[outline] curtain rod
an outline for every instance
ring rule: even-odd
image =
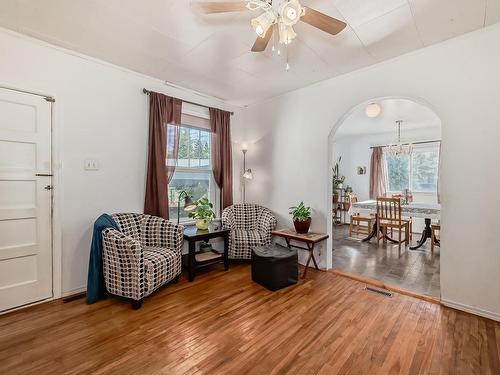
[[[424,144],[439,143],[442,141],[440,140],[431,140],[427,141],[423,141],[411,142],[403,143],[400,145],[409,145]],[[389,147],[392,145],[382,145],[378,146],[371,146],[370,149],[372,149],[376,147],[381,147],[386,148],[384,147]]]
[[[210,108],[210,107],[205,105],[201,105],[201,104],[189,101],[181,99],[182,101],[182,102],[195,105],[206,108]],[[143,88],[143,93],[147,95],[148,95],[153,91],[148,90],[145,88]],[[234,115],[234,112],[230,112],[229,111],[230,115]]]

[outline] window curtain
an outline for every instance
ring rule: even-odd
[[[211,141],[211,149],[214,179],[220,190],[220,202],[221,210],[233,204],[232,173],[232,149],[230,127],[230,113],[219,109],[210,108]]]
[[[370,176],[369,189],[370,199],[377,199],[378,197],[382,197],[386,195],[386,176],[385,165],[383,155],[383,147],[374,147],[372,151],[370,169]]]
[[[437,183],[437,201],[440,205],[441,201],[441,166],[442,162],[441,153],[441,142],[439,142],[439,147],[438,164]]]
[[[149,95],[149,139],[147,173],[145,197],[144,209],[144,213],[164,218],[169,219],[168,185],[174,173],[178,155],[179,135],[179,126],[181,122],[182,102],[180,99],[170,97],[159,93],[151,92]]]

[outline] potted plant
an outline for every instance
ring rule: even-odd
[[[345,176],[340,175],[340,167],[341,157],[339,157],[332,170],[333,170],[332,187],[333,185],[332,192],[332,202],[334,205],[338,204],[339,200],[339,189],[341,189],[344,181],[345,180]]]
[[[343,204],[343,208],[345,211],[349,211],[350,207],[350,197],[353,191],[351,187],[348,185],[344,188],[345,196]]]
[[[308,233],[311,223],[311,211],[310,207],[306,207],[302,201],[300,204],[296,206],[290,207],[290,215],[292,215],[292,218],[296,232],[299,233]]]
[[[189,213],[188,217],[196,220],[196,227],[201,230],[207,230],[210,223],[215,218],[215,214],[213,210],[213,205],[208,199],[204,197],[196,201],[196,206],[195,210]]]

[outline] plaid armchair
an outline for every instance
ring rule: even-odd
[[[277,225],[277,220],[271,211],[264,207],[254,204],[235,204],[224,209],[222,216],[222,224],[225,229],[230,229],[229,259],[251,259],[251,247],[269,245],[272,239],[271,232]]]
[[[103,271],[107,291],[112,294],[131,299],[133,308],[139,308],[142,303],[142,299],[150,294],[163,285],[171,281],[176,281],[181,272],[181,253],[183,241],[183,227],[158,217],[143,214],[122,213],[111,215],[118,225],[121,232],[111,228],[102,231],[103,245]]]

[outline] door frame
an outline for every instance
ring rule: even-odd
[[[56,96],[34,89],[28,89],[2,82],[0,82],[0,88],[27,94],[39,96],[47,98],[53,98],[55,102],[51,102],[51,143],[52,183],[53,188],[52,193],[52,207],[51,220],[52,242],[51,246],[52,260],[52,298],[47,299],[18,307],[6,311],[5,313],[41,303],[61,298],[62,296],[62,215],[62,172],[60,140],[61,136],[60,119],[60,103],[56,100]]]

